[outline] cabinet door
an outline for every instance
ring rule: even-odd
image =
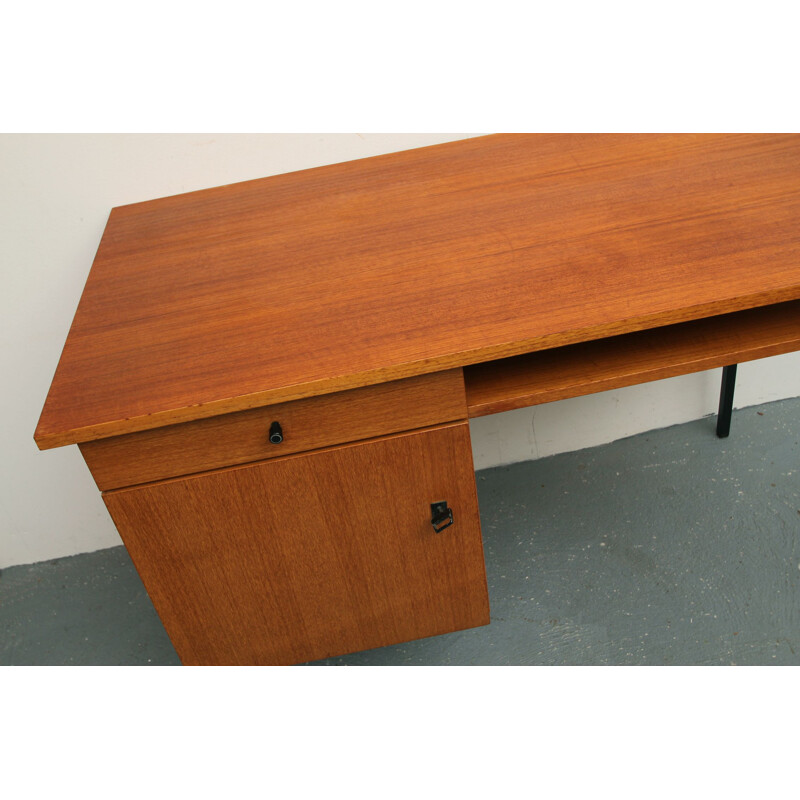
[[[489,611],[475,484],[467,422],[451,425],[104,494],[105,502],[182,662],[189,664],[282,664],[297,663],[487,624]],[[431,523],[431,504],[445,500],[454,514],[454,523],[437,534]]]

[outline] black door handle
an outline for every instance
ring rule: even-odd
[[[448,506],[446,501],[431,504],[431,523],[435,532],[438,533],[453,524],[453,511]]]

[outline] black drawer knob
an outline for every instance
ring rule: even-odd
[[[269,435],[269,439],[270,443],[275,444],[280,444],[283,440],[283,434],[281,426],[279,422],[275,421],[270,425]]]

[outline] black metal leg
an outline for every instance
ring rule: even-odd
[[[723,367],[721,390],[716,433],[719,438],[724,438],[729,435],[730,430],[737,365],[732,365]]]

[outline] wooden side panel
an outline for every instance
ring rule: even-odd
[[[471,418],[650,381],[794,351],[800,349],[800,300],[773,306],[754,309],[702,320],[529,354],[465,368],[468,410]]]
[[[100,489],[106,490],[311,450],[467,418],[462,370],[444,372],[303,400],[82,444],[80,449]],[[280,422],[284,438],[281,444],[271,444],[267,438],[272,421]]]
[[[389,644],[489,623],[489,610],[477,502],[467,422],[458,424],[106,494],[104,499],[182,661],[187,664],[291,664]],[[447,500],[454,512],[455,524],[436,535],[430,523],[430,503]]]

